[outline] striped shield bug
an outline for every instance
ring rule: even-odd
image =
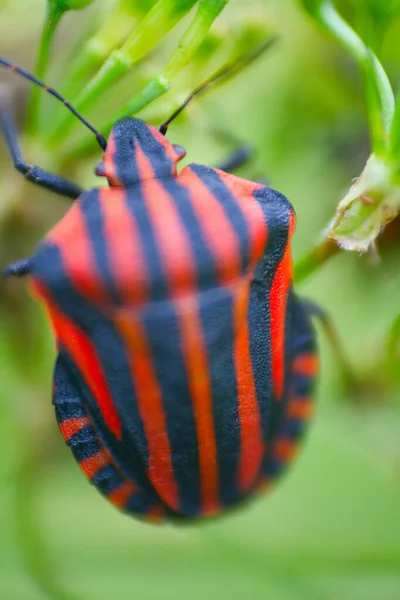
[[[32,182],[74,200],[69,210],[37,247],[32,257],[6,267],[4,276],[30,276],[35,296],[45,304],[58,345],[54,376],[53,401],[60,430],[86,477],[110,502],[131,515],[145,519],[184,519],[217,515],[271,483],[293,459],[312,410],[312,397],[317,368],[315,336],[305,307],[293,290],[291,240],[295,227],[295,213],[289,201],[279,192],[262,184],[242,179],[230,173],[247,154],[240,151],[220,169],[193,163],[178,171],[177,166],[186,151],[166,138],[167,126],[192,98],[230,72],[225,68],[194,92],[159,130],[134,116],[116,121],[107,141],[56,92],[19,67],[0,58],[0,64],[49,91],[95,134],[104,153],[95,173],[108,181],[108,186],[84,191],[72,182],[23,161],[10,115],[3,109],[0,113],[3,132],[14,166]]]

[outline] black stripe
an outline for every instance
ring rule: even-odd
[[[152,502],[146,497],[139,493],[133,493],[128,499],[122,509],[123,510],[134,515],[142,516],[146,516],[149,512],[151,508],[152,508],[156,505]]]
[[[224,211],[225,215],[237,237],[240,247],[241,272],[245,272],[249,264],[251,247],[249,227],[241,209],[236,200],[215,169],[201,165],[191,163],[190,168],[199,178],[209,191],[217,200]],[[214,218],[211,213],[210,219]]]
[[[93,429],[91,425],[85,425],[82,429],[69,438],[70,439],[66,442],[71,449],[77,461],[81,462],[96,455],[100,452],[101,448],[98,442]]]
[[[178,179],[170,178],[160,182],[173,201],[183,227],[187,233],[188,238],[190,242],[192,254],[196,263],[196,279],[198,289],[203,289],[218,286],[218,268],[214,257],[212,251],[208,245],[201,225],[199,222],[191,201],[191,194],[189,189],[178,183]],[[210,214],[210,220],[214,215]]]
[[[120,474],[118,472],[114,465],[108,464],[103,467],[93,476],[91,480],[93,484],[97,487],[102,494],[106,495],[110,494],[115,491],[123,485],[124,481]]]
[[[79,402],[73,403],[69,403],[59,404],[57,399],[54,402],[57,421],[60,424],[71,419],[77,419],[85,417],[86,413]]]
[[[138,121],[135,130],[135,144],[139,145],[143,153],[151,163],[155,178],[159,179],[163,179],[171,175],[175,169],[175,163],[168,155],[165,148],[154,136],[149,126],[144,121]]]
[[[57,422],[60,424],[71,419],[77,419],[87,417],[87,414],[82,404],[82,400],[76,394],[75,390],[70,386],[68,374],[59,355],[56,360],[56,363],[54,371],[54,386],[53,403],[55,407]]]
[[[149,301],[162,299],[168,296],[168,289],[166,275],[162,260],[162,249],[159,251],[155,233],[153,227],[150,216],[147,211],[143,194],[142,186],[138,185],[133,188],[127,188],[125,195],[125,201],[129,212],[137,225],[137,229],[142,247],[149,276],[150,294]]]
[[[261,417],[261,423],[264,440],[268,441],[270,437],[271,423],[271,406],[275,405],[273,387],[272,358],[271,323],[270,293],[277,268],[284,255],[288,240],[290,203],[282,194],[270,188],[263,188],[254,192],[254,196],[262,208],[268,232],[267,245],[265,251],[256,268],[253,279],[249,309],[250,341],[250,350],[255,378],[256,389]]]
[[[64,357],[59,354],[56,364],[54,378],[54,402],[56,409],[56,415],[59,423],[74,418],[88,417],[87,413],[83,406],[80,398],[76,395],[76,391],[70,380],[69,374],[64,364]],[[68,443],[76,459],[79,463],[85,458],[98,454],[101,450],[94,428],[87,426],[73,437],[72,443]],[[100,469],[91,480],[98,490],[106,497],[123,485],[125,481],[114,465],[108,464]],[[138,490],[130,499],[125,509],[134,516],[145,514],[154,501]]]
[[[111,301],[115,304],[120,305],[122,304],[116,288],[115,282],[109,260],[107,240],[104,229],[104,219],[100,199],[100,190],[94,189],[84,194],[79,205],[81,209],[83,219],[85,223],[88,235],[92,248],[92,253],[95,260],[97,273],[102,279],[103,286],[107,291]]]
[[[152,302],[141,308],[141,319],[151,351],[153,365],[162,395],[175,478],[179,492],[180,511],[190,515],[197,514],[200,509],[199,465],[195,423],[180,339],[180,333],[177,312],[173,302],[167,300],[169,292],[166,273],[162,261],[162,249],[158,246],[150,217],[146,209],[142,188],[138,186],[135,191],[127,190],[128,207],[137,224],[151,279],[152,300],[163,298],[162,302]],[[182,195],[184,191],[174,190],[179,194],[182,203],[187,200]]]
[[[138,168],[135,158],[135,145],[139,146],[148,159],[151,159],[155,176],[161,178],[171,176],[175,168],[173,160],[168,156],[164,147],[154,136],[148,124],[141,120],[136,118],[126,118],[118,121],[113,128],[113,134],[115,142],[115,154],[113,159],[115,166],[117,178],[128,187],[140,182],[141,175]]]
[[[298,442],[303,433],[305,428],[308,424],[308,420],[299,419],[295,418],[287,418],[284,422],[280,431],[280,436],[285,439],[290,439],[294,441],[294,442]],[[294,399],[292,397],[291,401]]]
[[[238,487],[238,471],[241,449],[239,407],[233,344],[235,333],[233,296],[221,284],[215,271],[212,294],[202,294],[199,299],[199,308],[209,363],[209,371],[212,389],[214,421],[219,471],[219,498],[222,506],[232,504],[241,496]],[[240,253],[240,268],[243,274],[250,262],[250,233],[248,224],[237,202],[216,171],[212,168],[191,164],[190,168],[206,187],[220,205],[239,243]],[[197,258],[197,270],[204,268],[201,254]],[[210,220],[214,215],[210,214]]]
[[[204,338],[208,356],[210,377],[212,389],[214,423],[219,473],[219,498],[222,506],[231,504],[238,499],[239,495],[237,475],[241,450],[240,423],[238,407],[238,397],[233,342],[235,333],[234,329],[233,302],[232,296],[222,288],[216,288],[211,295],[202,295],[199,300],[199,310],[201,318]]]
[[[116,461],[121,463],[119,467],[147,493],[155,497],[155,493],[147,478],[146,471],[148,456],[147,443],[138,409],[123,343],[110,321],[94,305],[89,303],[74,290],[66,275],[60,251],[55,245],[44,244],[39,247],[35,260],[37,278],[47,286],[60,310],[70,318],[91,340],[95,347],[113,399],[122,422],[122,441],[116,440],[107,428],[98,406],[79,370],[67,353],[63,356],[69,376],[73,381],[73,388],[78,390],[83,400],[83,404],[87,403],[88,411],[102,441],[111,451]]]
[[[309,318],[303,308],[301,302],[291,289],[288,297],[285,330],[285,358],[286,370],[285,385],[283,397],[279,403],[275,403],[271,417],[270,430],[270,439],[267,445],[267,452],[262,465],[262,473],[267,476],[272,477],[278,476],[291,461],[278,461],[273,455],[273,445],[280,439],[288,439],[298,444],[308,428],[308,420],[289,418],[288,412],[291,401],[304,398],[313,399],[316,378],[293,373],[292,368],[293,361],[298,357],[304,354],[314,353],[316,349],[315,333]]]

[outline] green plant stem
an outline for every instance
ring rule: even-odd
[[[386,139],[390,132],[395,110],[395,101],[392,87],[384,69],[377,58],[337,11],[330,0],[323,0],[318,2],[309,10],[320,24],[333,36],[358,63],[368,83],[367,90],[367,105],[370,123],[376,124],[371,131],[372,143],[374,152],[379,152],[387,143]],[[376,125],[378,118],[381,122],[381,133],[379,137]],[[376,103],[376,95],[379,99],[379,109]],[[371,87],[375,89],[371,94]]]
[[[117,114],[113,121],[110,121],[101,128],[108,133],[116,119],[137,114],[152,102],[168,91],[171,86],[171,82],[190,61],[205,38],[214,21],[226,5],[229,0],[201,0],[198,10],[196,15],[179,42],[177,48],[166,66],[163,72],[153,77],[143,91],[133,97]]]
[[[396,383],[400,383],[400,315],[394,321],[390,329],[387,344],[386,353],[384,361],[386,373],[390,380]]]
[[[56,30],[60,22],[63,12],[58,9],[48,6],[42,33],[38,56],[34,73],[39,80],[44,80],[49,65],[50,53]],[[28,132],[32,134],[36,132],[39,124],[41,104],[43,96],[43,91],[37,86],[33,85],[28,108],[27,125]]]
[[[183,18],[199,0],[160,0],[157,4],[148,12],[120,49],[113,51],[98,72],[78,97],[74,103],[75,108],[81,112],[86,112],[101,96],[111,86],[120,78],[128,72],[133,65],[154,48],[177,23]],[[59,139],[64,139],[74,125],[75,119],[67,114],[55,130],[51,139],[51,143],[57,143]]]
[[[136,26],[138,21],[143,15],[132,3],[125,0],[119,0],[109,11],[105,20],[101,27],[94,36],[84,43],[79,52],[73,59],[71,65],[68,69],[62,88],[62,92],[66,97],[71,98],[80,92],[91,73],[98,69],[115,47],[119,45],[132,30]]]
[[[270,37],[252,51],[240,57],[225,65],[212,75],[204,82],[198,86],[194,93],[196,96],[203,95],[215,87],[226,83],[272,47],[273,47],[278,38]],[[95,146],[93,137],[85,136],[75,145],[67,150],[64,156],[65,164],[72,162],[77,154],[82,157],[88,155]],[[126,107],[111,120],[100,128],[103,134],[107,136],[118,118],[131,114],[130,111],[134,108],[138,109],[139,103],[135,107],[130,103],[128,112]],[[161,76],[152,79],[154,86],[146,89],[150,94],[153,89],[155,97],[159,88],[163,85],[162,80],[158,81]]]
[[[302,282],[315,272],[332,257],[339,252],[340,248],[335,242],[325,239],[319,244],[297,261],[294,266],[294,280],[296,284]]]

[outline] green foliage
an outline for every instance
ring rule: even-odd
[[[48,0],[49,8],[50,6],[50,11],[56,12],[63,13],[70,10],[79,10],[85,8],[95,0]]]
[[[389,25],[397,16],[400,11],[400,0],[386,0],[384,3],[380,0],[354,0],[357,11],[364,11],[368,13],[371,18],[375,21],[376,27],[379,28],[382,24]]]

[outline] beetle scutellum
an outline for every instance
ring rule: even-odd
[[[95,174],[106,178],[110,186],[84,191],[69,181],[23,162],[10,118],[4,110],[0,112],[3,132],[15,166],[31,181],[75,200],[67,213],[39,245],[31,258],[8,266],[4,275],[31,276],[34,293],[47,307],[57,343],[53,398],[59,428],[86,476],[110,502],[130,514],[146,519],[207,517],[218,514],[268,484],[281,473],[294,456],[312,409],[312,393],[317,367],[314,331],[302,304],[292,289],[291,239],[296,224],[292,204],[277,190],[237,177],[221,169],[191,163],[177,173],[177,164],[185,154],[184,148],[170,143],[164,134],[174,115],[159,130],[134,117],[116,121],[107,142],[60,95],[25,71],[0,58],[0,64],[40,85],[59,99],[94,132],[104,152]]]

